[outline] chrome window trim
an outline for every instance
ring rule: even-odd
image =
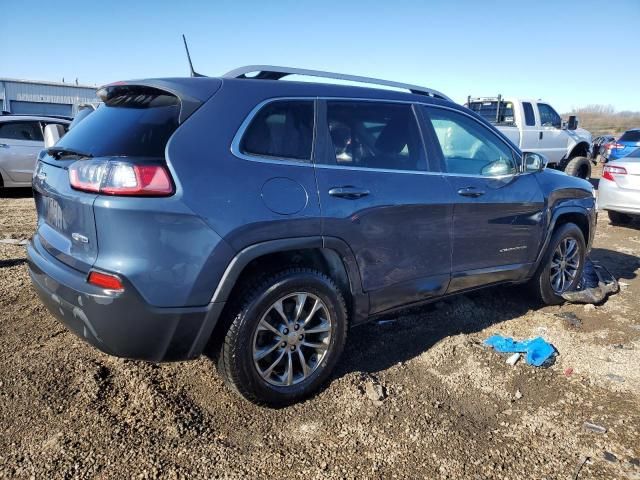
[[[400,170],[323,164],[315,161],[315,147],[317,132],[317,123],[315,117],[316,106],[315,102],[319,100],[328,101],[348,101],[408,104],[448,110],[467,116],[496,137],[513,152],[516,157],[522,160],[521,155],[511,145],[485,125],[466,112],[446,106],[410,100],[401,100],[372,98],[316,96],[308,97],[294,96],[292,97],[274,97],[261,101],[252,109],[241,124],[233,138],[230,149],[231,153],[238,158],[249,161],[262,163],[306,167],[313,167],[327,169],[337,169],[391,173],[450,176],[491,179],[499,180],[520,175],[530,174],[534,172],[525,172],[519,171],[513,174],[494,176],[489,176],[470,174],[459,174],[447,172],[439,172],[419,170]],[[257,113],[267,104],[280,101],[309,101],[314,102],[314,127],[311,160],[301,159],[294,159],[282,157],[270,157],[245,154],[240,151],[240,144],[247,128]],[[413,115],[419,127],[419,120]]]

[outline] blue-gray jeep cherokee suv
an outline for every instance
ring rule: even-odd
[[[119,82],[98,91],[104,104],[52,147],[42,152],[32,179],[38,215],[37,230],[28,248],[30,275],[42,301],[71,330],[104,352],[119,356],[154,361],[191,359],[210,351],[227,383],[252,402],[274,406],[289,404],[310,395],[328,378],[344,347],[348,328],[373,316],[488,285],[526,282],[543,303],[560,303],[562,291],[576,287],[594,234],[596,211],[592,186],[585,181],[545,168],[542,156],[522,152],[486,121],[435,91],[407,85],[409,92],[281,80],[285,75],[304,71],[263,67],[252,77],[247,67],[218,78],[180,78]],[[360,78],[365,82],[404,87],[390,82]]]

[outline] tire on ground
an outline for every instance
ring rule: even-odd
[[[557,305],[563,303],[564,299],[554,291],[551,285],[551,260],[556,249],[562,240],[568,237],[574,238],[577,241],[579,249],[579,264],[577,272],[574,279],[566,290],[574,289],[582,278],[582,274],[585,262],[586,244],[582,231],[575,223],[566,223],[556,228],[553,234],[538,268],[534,276],[529,283],[529,287],[531,292],[538,301],[548,305]]]
[[[292,404],[310,396],[317,391],[328,378],[338,361],[346,341],[348,321],[345,301],[339,288],[328,276],[316,270],[303,268],[291,268],[266,277],[259,284],[247,286],[222,320],[229,326],[221,343],[217,358],[217,369],[227,385],[248,400],[256,404],[274,407],[280,407]],[[308,378],[289,386],[279,386],[268,383],[260,374],[254,364],[253,349],[254,333],[262,319],[276,301],[286,295],[300,292],[308,292],[322,300],[326,307],[328,316],[333,317],[327,352],[321,362]]]
[[[630,215],[620,212],[613,211],[608,209],[607,213],[611,224],[614,225],[624,225],[628,224],[632,221],[632,217]]]
[[[564,170],[568,175],[577,177],[585,179],[589,179],[591,176],[591,161],[585,157],[579,156],[571,159],[567,164]]]

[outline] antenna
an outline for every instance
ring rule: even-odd
[[[183,33],[182,36],[190,68],[190,76],[193,77],[204,77],[204,75],[198,73],[194,70],[190,54],[185,35]]]

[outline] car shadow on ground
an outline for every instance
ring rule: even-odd
[[[0,188],[0,199],[9,198],[26,198],[33,197],[33,190],[29,187],[19,188]]]
[[[543,308],[530,297],[526,286],[517,286],[503,285],[447,298],[428,305],[385,317],[351,329],[345,351],[336,373],[337,378],[353,371],[374,373],[385,370],[396,364],[405,362],[420,355],[444,338],[461,334],[470,334],[479,332],[490,326],[522,316],[530,310]],[[594,248],[590,257],[607,267],[616,279],[630,280],[636,277],[635,271],[640,267],[640,257],[602,248]]]

